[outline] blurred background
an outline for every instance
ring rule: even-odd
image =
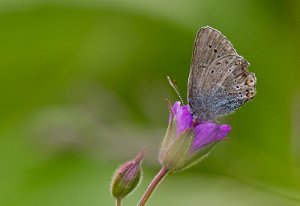
[[[294,0],[281,1],[197,0],[184,1],[176,0],[152,1],[122,0],[0,0],[0,56],[1,62],[0,91],[0,206],[64,205],[81,206],[114,205],[114,200],[110,197],[109,187],[112,174],[121,163],[134,157],[142,146],[147,146],[148,152],[143,164],[144,177],[139,189],[125,200],[124,205],[135,205],[160,166],[157,160],[159,146],[167,126],[168,112],[165,101],[167,97],[173,102],[178,99],[165,79],[167,74],[176,80],[183,97],[186,98],[186,87],[193,44],[196,31],[203,26],[209,25],[216,28],[228,37],[239,53],[251,63],[250,70],[256,73],[258,81],[256,99],[220,122],[233,125],[228,141],[219,144],[210,157],[188,171],[168,176],[150,200],[148,205],[224,205],[237,206],[266,205],[279,206],[300,205],[300,61],[299,57],[300,39],[300,1]]]

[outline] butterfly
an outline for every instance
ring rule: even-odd
[[[256,94],[256,79],[255,74],[248,71],[249,64],[242,56],[238,55],[232,44],[228,41],[226,37],[217,30],[208,26],[200,28],[196,35],[192,57],[191,66],[188,81],[188,101],[193,118],[202,121],[215,121],[220,117],[230,114],[243,105],[253,99]]]

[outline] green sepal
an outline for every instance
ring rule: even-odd
[[[169,124],[164,138],[162,144],[160,148],[159,157],[160,162],[163,164],[163,160],[165,157],[166,152],[169,146],[173,143],[176,138],[176,119],[174,116]]]
[[[118,199],[122,199],[125,197],[134,190],[137,186],[140,180],[141,176],[141,170],[139,169],[133,178],[129,180],[126,180],[127,174],[128,176],[128,171],[124,173],[126,174],[118,173],[118,171],[117,171],[112,180],[111,189],[112,196]]]
[[[175,172],[181,170],[186,164],[187,159],[188,161],[189,155],[190,147],[193,141],[194,134],[193,129],[188,129],[183,132],[182,132],[180,136],[176,137],[170,145],[166,148],[165,153],[162,164],[172,172]]]
[[[201,161],[209,155],[212,150],[216,147],[217,142],[213,142],[203,147],[197,151],[193,153],[190,152],[189,155],[188,155],[184,166],[179,170],[177,172],[188,168],[194,165],[195,165]]]

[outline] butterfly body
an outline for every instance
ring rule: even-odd
[[[231,113],[253,98],[255,96],[256,92],[255,86],[256,82],[255,74],[248,71],[249,64],[243,57],[239,56],[229,41],[218,31],[210,27],[202,27],[197,33],[195,40],[190,73],[188,83],[188,100],[193,117],[201,121],[216,121],[217,118]]]

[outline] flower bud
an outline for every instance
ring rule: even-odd
[[[116,171],[112,179],[111,188],[111,192],[113,197],[117,199],[122,199],[125,197],[134,190],[137,186],[140,180],[141,176],[141,162],[144,157],[144,150],[141,150],[139,154],[137,155],[135,159],[126,162],[119,167]]]

